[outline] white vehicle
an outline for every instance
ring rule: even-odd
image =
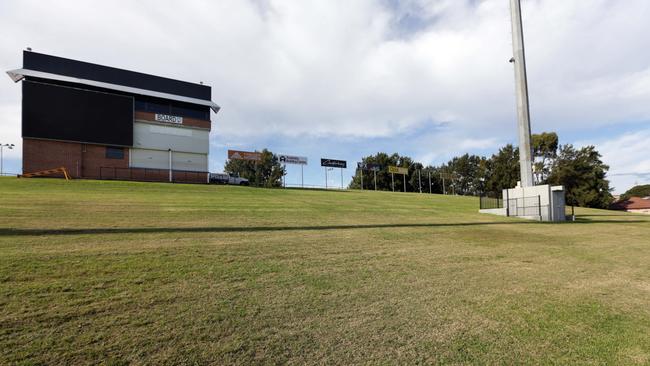
[[[239,177],[238,175],[230,175],[227,173],[210,173],[210,184],[222,184],[237,185],[248,186],[249,184],[248,179]]]

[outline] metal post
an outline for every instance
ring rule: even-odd
[[[172,151],[173,150],[169,149],[169,182],[171,182],[173,181],[172,164]]]
[[[375,170],[373,170],[374,174],[374,188],[376,192],[377,190],[377,171]]]
[[[395,191],[394,178],[394,173],[391,173],[392,189],[393,193]]]
[[[520,158],[521,187],[533,187],[531,136],[528,84],[527,77],[524,40],[520,0],[510,0],[513,44],[513,57],[510,62],[514,62],[517,100],[518,126]]]
[[[404,188],[404,192],[406,192],[406,181],[405,177],[406,179],[406,174],[403,174],[403,178],[404,184],[403,182]]]
[[[446,194],[445,177],[443,173],[441,173],[441,175],[443,186],[443,195],[447,195]]]
[[[538,206],[540,221],[543,221],[542,215],[541,202],[541,195],[538,195]]]
[[[430,192],[428,193],[432,194],[432,186],[431,177],[431,173],[432,172],[428,171],[429,186],[429,190]]]
[[[419,191],[420,195],[422,193],[421,178],[421,170],[418,170],[418,175],[419,187]]]
[[[327,190],[328,186],[328,172],[327,174],[328,169],[329,168],[325,167],[326,178],[325,187]]]
[[[508,217],[510,216],[510,212],[509,203],[510,203],[509,196],[509,191],[510,190],[506,189],[506,202],[505,206],[506,210],[506,216]]]
[[[304,188],[304,166],[305,165],[301,164],[301,187]]]
[[[341,176],[341,189],[343,189],[343,168],[340,168]]]
[[[361,168],[358,170],[360,171],[361,185],[361,190],[365,189],[364,188],[363,183],[363,169]]]

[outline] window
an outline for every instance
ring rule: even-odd
[[[194,106],[190,107],[186,107],[172,104],[171,108],[171,112],[173,115],[177,115],[185,117],[198,119],[205,120],[209,120],[209,107]]]
[[[124,159],[124,148],[120,147],[106,147],[106,158],[109,159]]]
[[[134,107],[136,111],[164,114],[183,117],[205,120],[210,120],[210,108],[206,106],[198,105],[187,103],[142,97],[138,97],[135,101]]]

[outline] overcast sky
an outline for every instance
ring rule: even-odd
[[[6,70],[22,67],[22,50],[28,46],[39,52],[211,85],[213,100],[223,108],[212,120],[210,167],[213,172],[222,170],[227,148],[248,149],[270,148],[274,152],[309,156],[310,164],[305,171],[307,183],[324,185],[324,173],[317,160],[322,157],[346,159],[351,167],[363,156],[380,151],[404,153],[424,163],[439,164],[466,152],[489,155],[506,143],[516,143],[516,129],[513,69],[508,60],[512,54],[508,0],[322,0],[112,1],[5,1],[0,2],[0,67]],[[558,131],[562,144],[595,145],[611,168],[609,176],[616,193],[650,180],[650,0],[523,0],[533,132]],[[4,155],[10,171],[20,171],[20,87],[6,77],[0,83],[0,143],[15,143],[19,148]],[[300,182],[300,168],[290,167],[287,182]],[[345,181],[355,172],[347,169]]]

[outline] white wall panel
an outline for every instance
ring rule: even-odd
[[[131,167],[141,168],[164,169],[169,169],[169,152],[167,151],[148,150],[142,149],[131,149]]]
[[[174,170],[199,171],[204,172],[208,172],[208,158],[207,154],[181,153],[183,152],[173,152],[172,157],[172,165]]]
[[[138,122],[134,122],[134,148],[166,151],[170,149],[174,151],[191,153],[206,154],[209,152],[209,131],[203,130],[172,126],[167,126]]]
[[[131,167],[138,168],[169,169],[169,151],[164,151],[145,149],[131,149]],[[208,171],[208,154],[203,154],[187,153],[172,151],[172,170],[180,170],[206,172]]]

